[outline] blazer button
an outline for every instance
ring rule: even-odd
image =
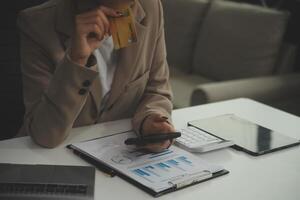
[[[86,80],[82,83],[83,87],[89,87],[91,84],[92,83],[88,80]]]
[[[78,93],[81,95],[82,95],[86,94],[87,90],[82,88],[81,88]]]

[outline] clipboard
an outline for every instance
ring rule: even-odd
[[[92,151],[86,151],[93,149],[92,145],[98,144],[104,139],[108,140],[111,137],[107,137],[103,138],[99,138],[77,144],[73,144],[66,146],[70,149],[78,156],[84,160],[97,168],[101,171],[108,174],[112,177],[114,176],[118,176],[123,179],[141,189],[154,197],[158,197],[162,195],[182,189],[223,175],[230,173],[226,169],[220,168],[215,172],[211,172],[211,171],[204,168],[198,171],[196,171],[190,174],[183,174],[182,176],[178,176],[169,181],[168,182],[168,187],[160,190],[151,187],[143,182],[143,179],[139,179],[135,177],[131,174],[126,171],[118,169],[110,163],[104,161],[98,158],[96,158]],[[174,149],[155,155],[151,155],[158,159],[173,155],[170,151],[176,152],[180,157],[182,152],[184,156],[190,156],[190,153],[180,149],[177,147],[171,147]],[[112,141],[114,137],[124,138],[125,135],[129,136],[134,133],[129,133],[125,134],[116,134],[111,136]],[[215,167],[215,165],[211,164],[207,164],[207,166]],[[187,157],[190,159],[197,159],[193,157],[191,157]],[[83,147],[88,147],[92,149],[86,149]],[[202,162],[206,164],[205,160],[200,162]],[[155,166],[155,163],[150,164],[154,166]],[[155,157],[157,155],[163,157]],[[144,168],[141,169],[144,170]]]
[[[140,189],[141,189],[147,193],[154,197],[159,197],[165,194],[166,194],[180,190],[206,181],[225,175],[229,173],[229,171],[224,169],[224,170],[214,173],[202,172],[204,173],[192,179],[183,180],[178,182],[173,182],[174,186],[170,188],[159,192],[155,192],[155,191],[147,187],[146,187],[133,179],[123,174],[116,174],[121,178],[134,185]]]

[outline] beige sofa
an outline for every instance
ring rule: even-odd
[[[179,108],[241,97],[247,97],[287,111],[296,114],[300,115],[300,73],[295,73],[294,64],[296,52],[296,47],[290,44],[286,44],[283,39],[289,17],[288,12],[273,10],[263,7],[229,1],[217,0],[213,1],[205,0],[162,0],[165,13],[166,42],[171,75],[171,82],[174,94],[174,107]]]

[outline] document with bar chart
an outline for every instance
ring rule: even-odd
[[[127,133],[117,134],[110,136],[71,145],[78,150],[87,154],[94,159],[106,164],[117,172],[122,175],[121,177],[126,177],[143,186],[143,189],[148,188],[148,192],[155,196],[165,193],[173,191],[182,187],[200,182],[206,179],[214,178],[214,175],[219,173],[219,176],[228,173],[223,167],[213,164],[207,162],[197,156],[178,147],[174,146],[160,153],[149,153],[136,148],[132,146],[128,146],[123,143],[128,137],[135,137],[134,132],[125,132]]]

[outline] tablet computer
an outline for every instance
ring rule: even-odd
[[[256,156],[272,152],[297,145],[299,145],[300,143],[299,139],[292,138],[283,134],[260,125],[241,118],[233,114],[226,114],[218,116],[189,122],[188,125],[193,126],[209,133],[216,136],[226,140],[232,140],[234,144],[233,148],[243,151],[252,155]]]

